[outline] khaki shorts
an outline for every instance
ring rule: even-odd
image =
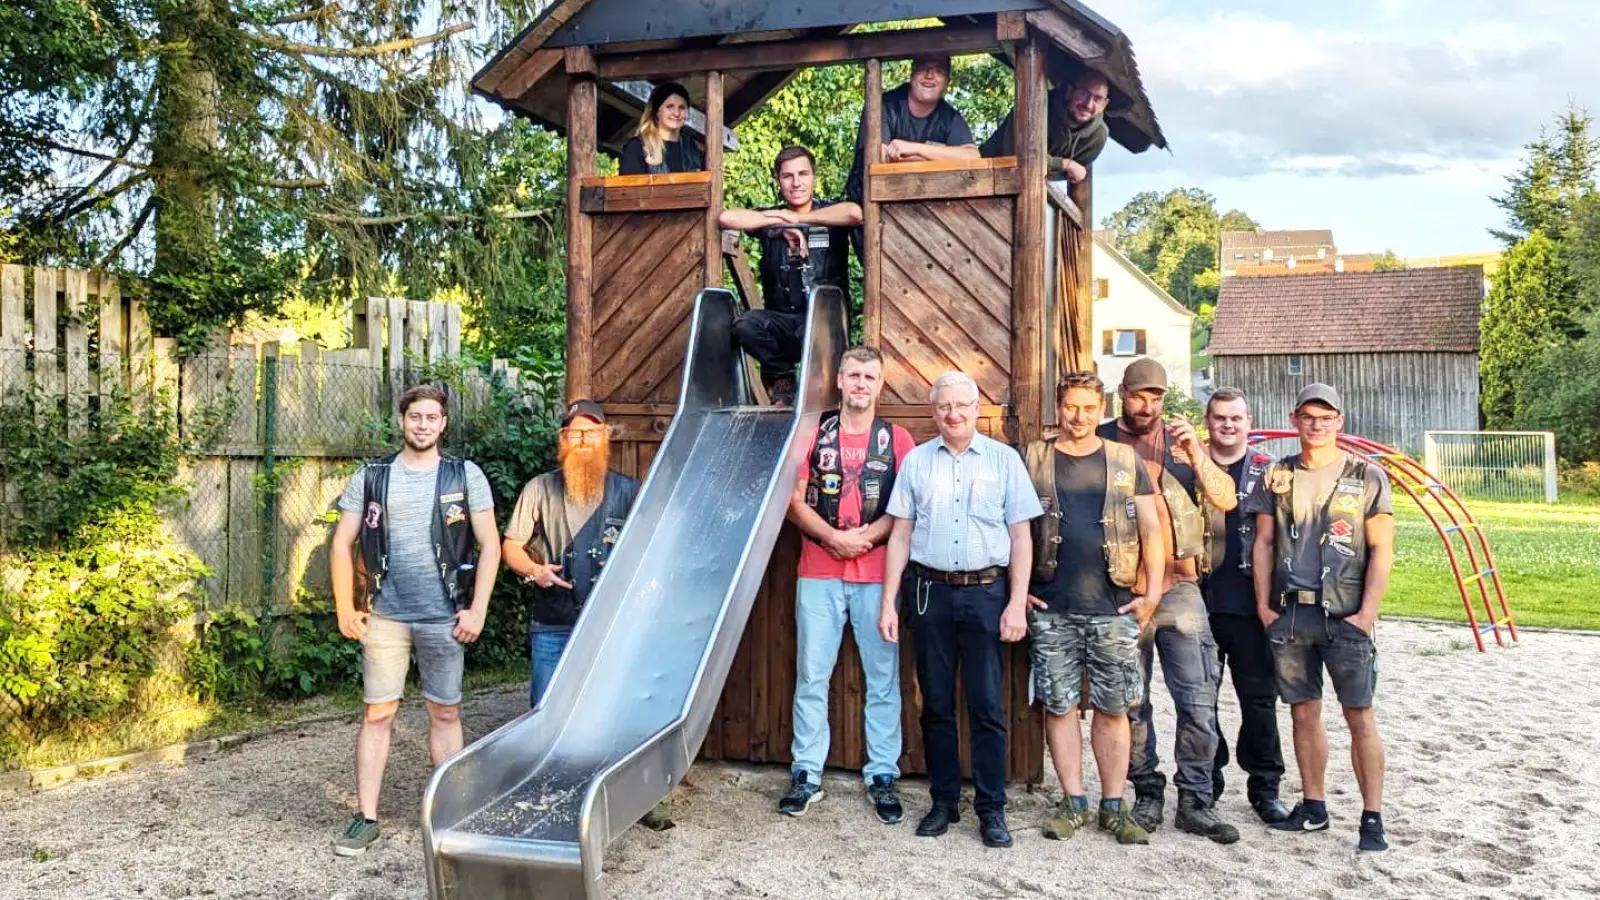
[[[367,631],[361,639],[363,672],[363,699],[367,705],[402,700],[411,659],[415,655],[420,677],[422,697],[440,706],[453,706],[461,703],[464,662],[464,647],[454,636],[455,623],[406,623],[372,614],[368,620]]]
[[[1030,649],[1035,695],[1052,715],[1064,715],[1082,704],[1081,686],[1085,670],[1089,675],[1091,708],[1110,715],[1124,715],[1144,701],[1144,684],[1138,648],[1139,624],[1133,614],[1107,615],[1058,614],[1033,609],[1028,618],[1032,640]]]

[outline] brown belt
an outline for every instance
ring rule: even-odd
[[[962,572],[948,572],[935,569],[913,562],[911,566],[913,573],[923,579],[940,582],[956,586],[968,586],[992,584],[1006,574],[1005,567],[996,566],[974,571]]]

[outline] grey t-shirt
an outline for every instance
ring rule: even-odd
[[[386,504],[388,519],[389,565],[373,610],[376,615],[408,623],[442,623],[452,621],[455,613],[436,567],[432,545],[432,514],[436,496],[437,463],[416,471],[408,468],[397,458],[391,469]],[[469,461],[465,463],[468,508],[474,513],[493,509],[493,495],[481,468]],[[337,505],[344,512],[363,513],[365,465],[352,476]]]
[[[1327,511],[1331,494],[1336,488],[1346,460],[1341,455],[1334,462],[1316,469],[1304,469],[1297,465],[1293,472],[1294,518],[1301,537],[1296,546],[1287,584],[1287,590],[1318,590],[1321,586],[1321,554],[1320,539],[1327,527]],[[1368,464],[1365,468],[1366,488],[1363,493],[1371,497],[1363,514],[1364,519],[1393,512],[1391,490],[1387,475],[1380,466]],[[1268,478],[1262,478],[1245,504],[1245,512],[1273,514],[1275,505]],[[1285,535],[1277,535],[1279,546],[1289,538]]]

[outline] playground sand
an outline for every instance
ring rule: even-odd
[[[678,828],[660,834],[632,828],[607,853],[605,885],[616,898],[974,898],[978,897],[1183,898],[1591,897],[1600,895],[1600,769],[1600,636],[1529,634],[1521,648],[1478,655],[1464,626],[1385,623],[1380,626],[1379,718],[1388,747],[1387,821],[1392,851],[1359,859],[1353,851],[1359,807],[1343,727],[1330,707],[1332,831],[1307,835],[1271,834],[1253,818],[1242,796],[1243,775],[1232,768],[1221,811],[1244,832],[1241,842],[1224,848],[1172,830],[1170,790],[1167,823],[1147,847],[1119,847],[1098,831],[1054,843],[1038,833],[1042,811],[1059,796],[1052,775],[1038,794],[1014,787],[1009,817],[1017,845],[1008,851],[982,848],[970,813],[942,839],[914,838],[914,821],[926,808],[925,782],[905,783],[908,821],[892,828],[877,824],[856,778],[829,773],[826,798],[801,819],[780,818],[773,808],[788,779],[781,768],[700,765],[675,797]],[[328,848],[354,808],[350,764],[356,730],[351,723],[323,723],[246,743],[236,751],[179,767],[148,769],[72,784],[45,794],[0,800],[0,898],[421,898],[427,894],[416,812],[428,771],[422,711],[410,701],[400,717],[382,808],[384,840],[363,858],[336,859]],[[469,736],[482,734],[519,712],[523,696],[511,691],[475,697],[463,710]],[[1155,699],[1165,767],[1170,773],[1171,703],[1159,687]],[[1225,687],[1221,718],[1230,736],[1237,730],[1237,708]],[[1298,784],[1291,759],[1284,794],[1291,801]],[[1279,718],[1288,744],[1288,709]]]

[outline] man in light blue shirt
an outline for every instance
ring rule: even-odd
[[[980,836],[987,847],[1011,847],[1012,839],[1004,819],[1006,759],[1002,642],[1016,642],[1026,633],[1027,591],[1033,556],[1028,522],[1043,512],[1021,457],[1014,449],[976,432],[980,392],[972,377],[953,371],[934,381],[929,398],[941,436],[912,450],[901,465],[886,511],[895,521],[888,540],[879,628],[885,641],[899,642],[899,601],[903,596],[916,637],[916,670],[924,707],[920,720],[931,785],[932,808],[917,826],[918,836],[939,836],[958,820],[961,777],[955,701],[956,669],[960,666],[967,698],[972,771]]]

